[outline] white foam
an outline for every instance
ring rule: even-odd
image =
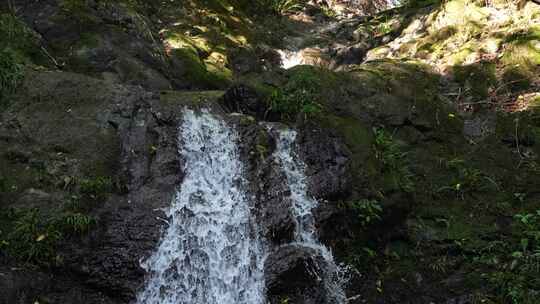
[[[144,290],[137,296],[137,304],[264,304],[264,283],[262,253],[261,246],[250,224],[249,204],[244,189],[243,167],[239,157],[236,132],[223,121],[205,111],[198,113],[185,109],[182,123],[179,127],[179,152],[185,161],[183,170],[186,174],[176,193],[173,203],[168,212],[169,224],[156,251],[142,265],[150,274]]]

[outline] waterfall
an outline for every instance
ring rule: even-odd
[[[346,276],[345,271],[336,265],[331,251],[318,240],[313,211],[318,205],[317,200],[310,196],[308,192],[307,178],[305,174],[305,165],[301,159],[296,155],[293,149],[297,134],[294,130],[286,129],[278,130],[277,148],[274,156],[279,162],[286,176],[292,203],[292,212],[296,222],[295,238],[295,242],[299,245],[311,248],[317,251],[323,258],[326,264],[319,267],[322,272],[328,303],[345,303],[346,297],[342,287],[345,282],[344,276]]]
[[[150,275],[143,291],[137,297],[137,304],[264,304],[264,282],[261,246],[250,222],[250,213],[247,195],[243,190],[245,182],[237,145],[238,139],[237,133],[222,120],[204,110],[200,113],[185,109],[179,132],[179,152],[185,161],[184,169],[185,176],[167,213],[169,220],[168,225],[157,249],[142,265]]]
[[[304,64],[304,59],[303,54],[301,50],[297,51],[283,50],[277,50],[278,54],[280,55],[281,61],[281,66],[285,69],[289,69],[295,66],[299,65]]]

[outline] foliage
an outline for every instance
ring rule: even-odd
[[[47,263],[55,259],[55,248],[56,244],[61,238],[61,234],[51,222],[43,220],[37,208],[26,211],[10,211],[9,217],[14,220],[12,230],[6,233],[5,245],[7,253],[25,262]]]
[[[96,220],[92,217],[81,213],[67,213],[57,220],[56,225],[58,225],[61,230],[67,233],[80,234],[85,233],[89,231],[90,227],[96,224]]]
[[[520,227],[521,235],[520,243],[521,247],[519,251],[514,252],[513,256],[519,258],[527,256],[531,256],[539,259],[540,263],[540,208],[534,213],[524,213],[515,215],[515,219],[516,219]]]
[[[381,214],[383,210],[379,202],[375,200],[369,200],[365,199],[352,203],[352,209],[356,211],[360,220],[362,226],[366,226],[375,222],[381,220]]]
[[[11,14],[0,14],[0,37],[2,37],[2,47],[5,48],[7,47],[18,50],[26,50],[34,46],[35,34],[22,22],[18,18]]]
[[[506,303],[521,304],[529,304],[536,303],[537,298],[534,294],[534,290],[538,291],[540,284],[540,208],[533,213],[521,213],[515,215],[515,223],[517,227],[517,238],[515,242],[503,250],[507,255],[507,262],[500,264],[498,270],[489,276],[489,280],[495,287],[499,294],[502,301]],[[510,250],[512,246],[514,250]]]
[[[475,191],[486,190],[493,188],[498,189],[498,184],[491,178],[479,169],[469,167],[463,159],[456,158],[446,162],[446,168],[455,173],[449,186],[444,186],[438,189],[438,192],[450,191],[455,193],[464,200],[465,193],[470,193]]]
[[[318,77],[308,71],[300,71],[297,73],[293,74],[287,83],[284,88],[274,90],[270,97],[270,110],[273,112],[279,113],[283,120],[293,120],[300,112],[307,118],[321,112],[322,108],[321,104],[319,103],[320,95],[319,97],[320,80]]]
[[[33,38],[31,31],[21,22],[15,17],[9,14],[0,14],[0,35],[3,43],[0,47],[0,103],[5,102],[5,97],[14,92],[23,77],[23,67],[24,59],[23,52],[19,51],[31,48],[31,41]]]
[[[303,9],[306,4],[306,0],[257,0],[259,7],[263,10],[272,12],[274,14],[280,15],[284,15],[290,13]]]
[[[113,183],[111,177],[97,176],[99,177],[88,178],[80,180],[79,184],[80,186],[80,192],[85,195],[93,199],[103,199],[104,195],[113,191]]]
[[[13,50],[9,48],[4,49],[0,50],[0,102],[3,102],[5,97],[10,94],[14,92],[23,77],[23,66],[19,62]]]
[[[32,263],[42,265],[49,265],[57,262],[58,258],[56,252],[58,242],[70,235],[80,235],[88,232],[91,226],[96,224],[96,220],[90,216],[74,212],[64,211],[52,216],[43,214],[39,209],[11,210],[3,212],[2,216],[3,220],[11,224],[0,231],[0,249],[9,255],[25,263]]]
[[[399,186],[403,191],[412,192],[415,186],[412,178],[413,174],[410,172],[408,159],[407,158],[407,153],[402,151],[399,145],[394,141],[393,137],[382,128],[374,128],[375,142],[374,147],[376,156],[382,164],[384,173],[390,174],[395,184]]]

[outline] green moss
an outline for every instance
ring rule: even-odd
[[[504,85],[514,91],[526,89],[530,86],[532,81],[536,78],[540,71],[538,67],[540,64],[540,50],[538,44],[540,40],[540,28],[536,27],[532,27],[526,31],[514,33],[506,37],[505,42],[505,51],[501,60],[505,65],[503,76]]]
[[[371,129],[358,120],[350,117],[341,117],[325,112],[324,115],[319,115],[316,119],[316,123],[327,129],[334,130],[342,137],[351,154],[350,172],[352,173],[354,180],[359,183],[354,183],[355,187],[362,187],[361,181],[366,179],[366,176],[377,176],[379,171],[374,153],[372,147],[374,137]],[[356,190],[361,191],[361,189]]]
[[[418,51],[422,51],[425,50],[433,52],[438,50],[443,47],[444,42],[449,39],[459,31],[455,26],[451,25],[442,28],[434,33],[425,38],[421,40],[418,47]]]
[[[221,70],[215,67],[209,69],[205,62],[200,60],[199,55],[192,49],[185,48],[181,49],[174,49],[171,54],[174,58],[182,63],[183,68],[182,75],[196,86],[199,86],[216,89],[227,87],[230,83],[232,75],[231,72],[226,69]]]

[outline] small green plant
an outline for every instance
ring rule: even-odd
[[[362,226],[368,226],[368,225],[381,220],[381,216],[383,209],[379,202],[375,200],[369,200],[366,199],[358,201],[352,203],[352,209],[356,211],[359,218]]]
[[[99,177],[88,178],[80,180],[79,184],[81,193],[86,196],[96,200],[103,199],[106,194],[113,191],[113,183],[111,177],[97,176]]]
[[[322,108],[321,104],[319,103],[320,95],[319,97],[320,80],[314,75],[308,71],[301,71],[294,74],[284,88],[275,90],[270,97],[270,110],[273,112],[279,113],[283,120],[291,120],[301,113],[307,118],[311,117],[321,112]]]
[[[5,226],[0,232],[0,249],[12,257],[22,262],[40,265],[50,265],[56,263],[58,259],[56,252],[58,242],[68,236],[82,235],[88,232],[93,225],[96,224],[96,220],[91,216],[76,212],[62,211],[54,215],[46,214],[37,209],[31,209],[17,210],[11,209],[0,213],[1,219]]]
[[[290,13],[302,10],[306,4],[306,0],[258,0],[258,3],[261,10],[269,11],[274,14],[280,15],[284,15]]]
[[[24,63],[27,56],[32,55],[36,48],[36,38],[33,32],[21,21],[11,14],[0,14],[0,35],[2,42],[0,46],[0,103],[6,103],[6,98],[9,94],[13,93],[18,86],[24,75],[23,70]]]
[[[2,37],[2,47],[9,47],[13,49],[21,50],[25,50],[34,46],[35,34],[22,22],[16,17],[12,14],[0,14],[0,37]]]
[[[60,218],[57,222],[57,225],[63,229],[61,230],[68,233],[77,234],[83,234],[89,231],[92,225],[96,224],[96,220],[91,216],[80,213],[67,213]]]
[[[448,191],[453,192],[463,199],[465,198],[465,194],[477,191],[492,189],[499,189],[498,184],[490,177],[479,169],[469,167],[463,159],[456,158],[446,162],[446,168],[454,172],[454,176],[450,184],[439,188],[437,192],[443,192]]]
[[[381,163],[383,167],[383,172],[390,174],[395,184],[399,186],[404,192],[413,192],[415,185],[413,179],[413,175],[409,168],[409,162],[407,158],[407,153],[402,151],[399,145],[394,141],[393,137],[382,128],[374,128],[375,141],[374,148],[376,157]]]
[[[14,212],[13,210],[10,215],[13,220],[13,225],[12,230],[8,232],[5,242],[6,251],[11,255],[25,262],[29,262],[41,264],[46,264],[55,259],[55,251],[56,243],[60,240],[62,236],[61,232],[57,229],[51,221],[44,221],[40,213],[36,208],[30,210]]]
[[[521,245],[521,250],[513,254],[521,257],[529,254],[540,259],[540,209],[534,213],[530,213],[516,214],[515,218],[518,222],[520,226],[522,235],[520,243]]]
[[[23,77],[23,66],[20,62],[15,53],[11,48],[5,48],[0,50],[0,103],[4,103],[5,99],[8,95],[13,93],[18,86]]]
[[[532,213],[522,213],[514,215],[517,232],[517,240],[511,244],[514,250],[507,251],[508,257],[508,262],[501,265],[500,269],[492,274],[489,279],[491,283],[495,285],[500,294],[501,299],[504,303],[523,304],[530,304],[537,303],[537,296],[535,296],[533,291],[538,289],[540,285],[540,209]]]
[[[448,256],[444,255],[445,256],[440,257],[433,261],[429,264],[429,267],[433,272],[442,274],[446,274],[448,271],[451,265]]]

